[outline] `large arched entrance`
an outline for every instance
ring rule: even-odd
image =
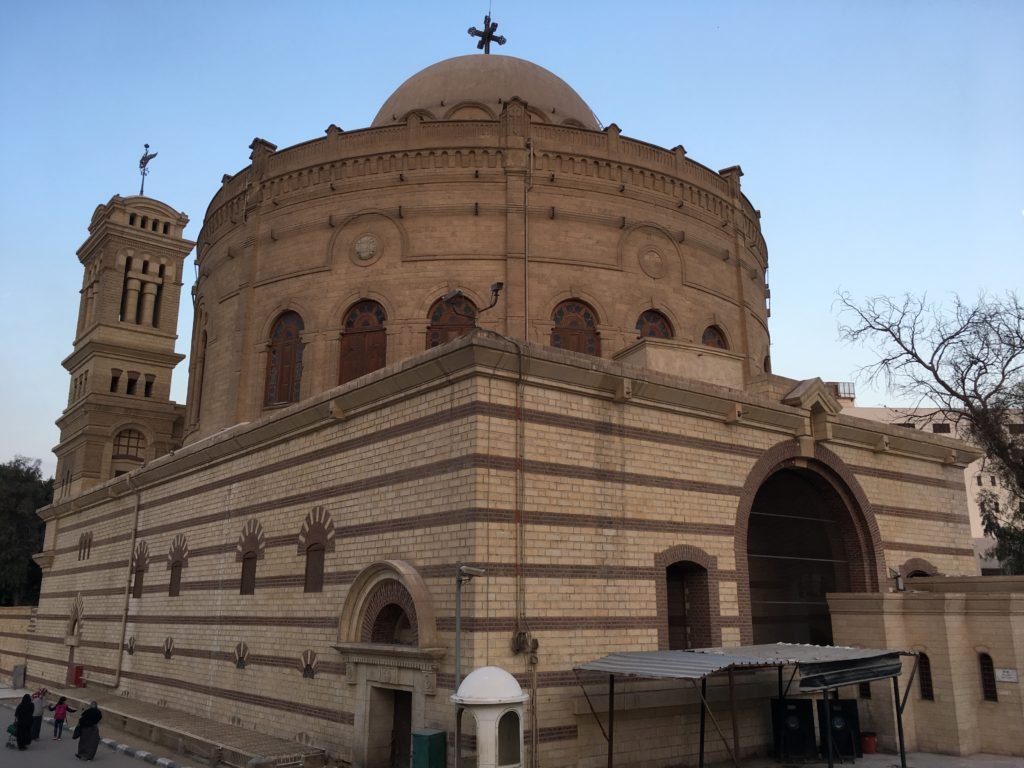
[[[827,644],[833,643],[832,626],[826,597],[827,593],[873,591],[879,588],[880,539],[870,506],[854,476],[835,454],[817,444],[813,457],[801,455],[799,444],[794,440],[774,447],[761,458],[748,478],[737,527],[737,562],[739,570],[746,570],[749,590],[745,596],[750,624],[745,641],[759,644],[779,642]]]

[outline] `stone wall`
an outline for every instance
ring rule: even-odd
[[[515,674],[527,692],[527,744],[534,736],[545,766],[597,762],[605,749],[582,702],[573,666],[614,651],[667,648],[666,565],[684,558],[708,571],[711,642],[734,646],[750,636],[744,517],[762,478],[780,464],[819,468],[846,488],[861,517],[876,583],[909,556],[940,560],[946,572],[968,572],[973,562],[954,504],[963,469],[942,463],[942,442],[928,435],[885,452],[873,449],[888,426],[841,418],[818,442],[810,434],[811,406],[787,405],[579,355],[530,346],[520,361],[514,343],[478,333],[185,448],[74,500],[44,510],[53,562],[45,574],[31,659],[33,680],[54,686],[64,678],[70,654],[92,682],[116,686],[123,695],[313,743],[361,766],[382,691],[411,691],[414,727],[452,728],[455,572],[459,562],[487,569],[463,589],[463,671],[494,663]],[[639,686],[621,700],[622,760],[655,765],[694,747],[692,714],[678,729],[679,706],[694,708],[678,688]],[[387,576],[409,592],[417,621],[419,648],[366,643],[359,629],[375,581]],[[764,752],[769,739],[763,681],[743,679],[740,700],[744,750]],[[329,528],[323,591],[305,593],[303,533],[319,521]],[[240,595],[241,556],[250,541],[258,553],[254,595]],[[170,565],[182,562],[181,594],[170,597]],[[140,597],[127,597],[133,571],[144,573]],[[521,634],[525,652],[514,653],[513,640]],[[600,697],[601,683],[590,679],[587,688]],[[83,558],[82,535],[92,536]]]
[[[26,664],[29,644],[29,634],[32,623],[34,611],[33,607],[24,606],[20,607],[6,607],[0,608],[0,683],[10,685],[12,681],[13,668],[17,665]]]

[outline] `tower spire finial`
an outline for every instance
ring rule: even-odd
[[[501,45],[506,44],[506,37],[494,34],[499,26],[496,22],[492,23],[490,13],[485,15],[483,32],[475,27],[470,27],[468,31],[469,35],[482,38],[477,43],[477,49],[483,50],[484,54],[489,54],[491,42]]]
[[[144,146],[144,153],[139,162],[139,167],[142,180],[140,187],[140,196],[144,195],[144,188],[145,178],[149,172],[148,165],[151,160],[156,157],[158,153],[149,153],[149,149],[150,145],[147,142]]]

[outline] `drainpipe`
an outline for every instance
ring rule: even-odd
[[[115,689],[119,687],[121,678],[126,630],[129,608],[133,571],[133,559],[139,518],[141,493],[135,483],[131,473],[125,476],[134,496],[133,515],[130,542],[128,571],[124,593],[117,661],[113,685]]]

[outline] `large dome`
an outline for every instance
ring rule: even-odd
[[[507,56],[475,54],[451,58],[430,66],[409,78],[388,98],[372,122],[372,127],[382,127],[402,121],[410,113],[415,112],[431,119],[495,119],[501,112],[503,103],[514,96],[526,101],[533,112],[546,121],[555,124],[567,124],[594,130],[601,128],[591,109],[567,83],[551,72],[526,60]]]

